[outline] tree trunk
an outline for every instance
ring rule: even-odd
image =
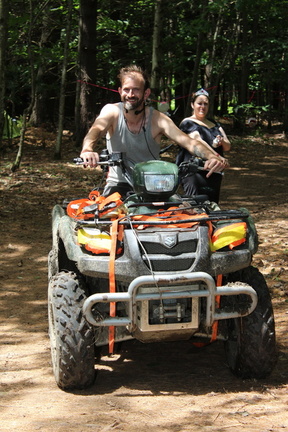
[[[82,135],[81,128],[80,129],[81,121],[80,106],[81,85],[82,87],[80,80],[80,62],[79,55],[78,55],[76,69],[76,78],[77,76],[76,83],[75,96],[74,117],[75,127],[74,136],[76,147],[80,147],[83,138]],[[78,32],[78,54],[80,53],[81,40],[81,36],[80,27],[79,25]]]
[[[5,57],[7,41],[7,28],[8,6],[8,0],[0,0],[0,152],[1,154],[4,150],[2,146],[2,139],[4,127],[4,123],[5,119],[4,117],[5,105],[5,74],[6,66]]]
[[[157,99],[159,95],[160,88],[159,87],[159,65],[161,61],[160,56],[161,56],[160,51],[160,37],[162,24],[161,13],[162,0],[156,0],[154,16],[153,38],[152,39],[152,57],[151,80],[151,88],[153,96]]]
[[[47,110],[47,96],[46,92],[43,87],[44,87],[43,83],[45,82],[45,64],[43,63],[43,59],[41,56],[41,62],[39,66],[35,80],[35,103],[31,115],[30,121],[33,126],[38,126],[44,122],[46,110]],[[51,31],[51,22],[49,18],[50,7],[46,6],[43,10],[42,25],[40,42],[39,46],[40,50],[44,48],[48,42]]]
[[[230,64],[230,65],[234,63],[233,54],[231,54],[233,44],[238,40],[238,33],[237,26],[234,25],[232,31],[231,35],[230,40],[227,45],[220,63],[218,61],[218,68],[217,73],[213,72],[211,79],[210,86],[212,89],[210,92],[210,114],[212,118],[215,113],[215,99],[216,93],[220,93],[220,88],[219,88],[221,80],[225,72],[226,67]],[[236,49],[234,55],[236,58]],[[230,62],[229,60],[230,57]]]
[[[190,116],[191,114],[191,99],[192,93],[196,91],[196,87],[198,82],[199,72],[199,68],[201,60],[202,54],[202,43],[205,36],[207,36],[205,33],[199,32],[197,40],[195,60],[194,61],[193,72],[191,81],[189,89],[189,95],[186,106],[185,111],[185,117]],[[199,6],[199,13],[203,22],[207,22],[208,4],[208,0],[203,0]]]
[[[247,91],[248,85],[249,71],[250,65],[247,58],[249,56],[245,55],[245,53],[249,49],[248,44],[248,29],[247,12],[246,8],[244,8],[242,14],[242,44],[244,49],[244,54],[242,58],[241,67],[241,75],[239,95],[239,104],[246,104],[247,102]]]
[[[69,52],[69,45],[71,30],[71,24],[73,5],[73,0],[67,0],[67,8],[68,10],[66,26],[66,35],[65,39],[63,59],[62,72],[60,92],[59,103],[59,109],[58,130],[55,151],[54,155],[55,159],[61,159],[61,154],[62,140],[64,120],[65,102],[65,94],[66,84],[67,68]]]
[[[80,83],[80,94],[78,106],[79,112],[79,115],[74,117],[80,120],[75,124],[76,136],[76,145],[80,146],[84,137],[92,123],[95,117],[95,93],[93,88],[94,87],[88,84],[95,84],[96,80],[96,45],[97,47],[96,34],[97,6],[97,0],[80,0],[80,8],[79,27],[80,33],[79,54],[79,74],[78,79]]]
[[[203,34],[202,32],[198,34],[195,59],[193,71],[191,83],[190,82],[189,95],[185,111],[185,117],[190,116],[191,114],[191,97],[193,92],[195,92],[197,84],[199,67],[201,59],[202,53],[202,48]]]
[[[58,11],[59,2],[55,0],[47,0],[42,2],[38,11],[36,14],[41,16],[41,29],[39,29],[39,33],[41,32],[39,47],[40,51],[38,56],[39,64],[35,79],[35,103],[29,120],[31,125],[38,126],[49,121],[54,123],[53,115],[54,111],[51,107],[51,90],[48,90],[51,84],[55,82],[55,77],[58,73],[58,61],[56,66],[56,62],[52,61],[53,55],[48,59],[45,53],[52,49],[53,45],[58,43],[58,39],[60,38],[61,30],[57,25],[59,18],[59,12],[62,17],[62,12]]]
[[[214,111],[214,102],[215,96],[219,82],[219,78],[221,71],[218,74],[218,81],[215,72],[215,66],[217,63],[217,47],[219,36],[222,26],[222,9],[220,9],[214,31],[214,33],[212,36],[212,42],[213,42],[210,54],[210,60],[205,69],[205,79],[206,77],[205,87],[209,89],[210,98],[209,105],[209,115],[213,117]],[[227,51],[226,49],[225,53],[224,57],[226,57]]]
[[[288,90],[286,90],[285,102],[284,117],[283,127],[285,138],[288,139]]]
[[[29,0],[29,15],[30,13],[29,22],[29,28],[27,37],[28,43],[27,49],[29,58],[30,65],[31,93],[31,98],[29,106],[24,110],[23,115],[23,121],[20,138],[18,150],[16,157],[15,162],[13,163],[11,168],[12,172],[16,171],[19,167],[22,159],[25,136],[27,125],[27,121],[31,114],[34,106],[35,100],[35,81],[34,62],[34,58],[32,48],[32,34],[33,12],[33,7],[32,0]]]

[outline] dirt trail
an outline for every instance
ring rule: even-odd
[[[86,196],[93,185],[95,173],[76,168],[67,163],[51,162],[53,137],[35,129],[29,140],[21,170],[11,175],[9,165],[15,154],[11,152],[1,163],[0,191],[1,195],[0,219],[1,223],[0,277],[1,337],[0,365],[1,369],[0,406],[0,431],[46,432],[104,432],[108,431],[141,432],[146,430],[181,432],[192,431],[211,432],[234,431],[279,432],[288,430],[288,263],[288,206],[287,185],[288,181],[287,158],[288,144],[279,136],[271,136],[263,140],[246,140],[241,144],[235,141],[230,158],[232,167],[223,178],[222,208],[248,207],[255,219],[261,243],[254,262],[265,275],[273,297],[279,354],[277,366],[269,379],[243,381],[234,377],[227,368],[222,344],[218,342],[200,349],[193,346],[189,341],[146,345],[133,341],[122,343],[113,357],[108,357],[104,350],[95,385],[86,391],[64,392],[56,386],[51,368],[49,341],[47,331],[47,255],[51,246],[51,209],[56,202],[61,202],[64,197]],[[67,149],[71,144],[67,136],[66,162],[77,153]],[[43,148],[43,138],[47,144]]]

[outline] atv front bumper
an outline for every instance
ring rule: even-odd
[[[175,274],[167,276],[153,275],[141,276],[134,279],[130,284],[127,292],[105,293],[101,293],[93,294],[85,300],[83,307],[83,314],[87,321],[94,326],[100,327],[115,326],[125,326],[132,335],[139,326],[139,311],[143,310],[138,305],[154,300],[163,301],[171,299],[179,299],[188,298],[195,299],[206,298],[206,315],[204,325],[207,329],[212,326],[213,322],[219,320],[235,318],[248,315],[256,308],[257,302],[257,295],[254,289],[248,285],[239,283],[222,286],[216,286],[214,279],[207,273],[201,272],[183,274]],[[123,302],[129,304],[126,309],[128,313],[126,317],[109,317],[101,319],[93,314],[93,308],[99,303],[116,303]],[[229,311],[216,308],[216,296],[235,296],[241,294],[247,295],[250,299],[245,309]],[[179,329],[184,329],[186,324],[188,327],[197,329],[198,323],[198,316],[193,325],[193,317],[191,323],[179,323]],[[199,315],[198,306],[195,313]]]

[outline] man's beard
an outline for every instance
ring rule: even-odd
[[[144,98],[143,98],[133,101],[129,101],[124,99],[122,102],[123,102],[124,108],[128,111],[130,111],[135,110],[141,106],[144,101]]]

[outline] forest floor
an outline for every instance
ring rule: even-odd
[[[217,342],[202,348],[197,348],[188,341],[175,343],[145,344],[135,341],[122,342],[120,349],[110,358],[104,350],[96,382],[89,390],[67,392],[60,390],[55,383],[51,367],[47,312],[47,256],[51,246],[51,212],[53,205],[68,197],[86,197],[95,184],[95,171],[85,170],[70,163],[73,157],[78,156],[68,132],[64,137],[62,161],[53,161],[55,134],[39,129],[31,129],[27,135],[21,168],[12,174],[10,169],[18,147],[13,145],[1,162],[0,195],[1,248],[0,253],[0,301],[1,313],[0,332],[1,341],[0,364],[1,369],[0,388],[0,431],[42,432],[106,432],[111,431],[138,432],[157,431],[185,432],[189,431],[236,432],[288,432],[288,195],[287,142],[281,134],[265,135],[260,138],[251,136],[241,139],[231,136],[233,149],[228,156],[232,167],[225,173],[221,200],[222,208],[230,209],[244,207],[250,210],[255,220],[260,240],[259,250],[252,261],[265,276],[273,299],[279,356],[277,366],[269,378],[262,380],[242,380],[233,376],[226,366],[223,343]]]

